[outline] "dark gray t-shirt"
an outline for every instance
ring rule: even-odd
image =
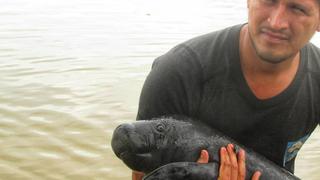
[[[247,147],[251,148],[281,166],[285,167],[292,172],[294,171],[294,162],[296,154],[318,124],[320,116],[320,50],[310,43],[301,49],[301,59],[296,76],[291,84],[281,93],[269,99],[263,100],[258,99],[249,88],[242,73],[239,60],[239,37],[242,24],[191,39],[177,46],[164,55],[156,59],[151,71],[146,80],[141,94],[137,119],[149,119],[165,115],[181,114],[198,119],[219,130]]]

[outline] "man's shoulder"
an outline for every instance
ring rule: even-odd
[[[302,53],[304,53],[303,58],[306,59],[307,63],[307,65],[308,71],[315,72],[320,75],[320,48],[315,45],[311,43],[309,43],[302,49]]]
[[[188,40],[177,45],[168,52],[169,54],[172,53],[176,54],[179,53],[183,53],[187,52],[191,54],[199,56],[200,55],[205,55],[210,53],[210,51],[221,51],[221,49],[228,47],[231,45],[234,45],[234,41],[238,41],[239,40],[239,36],[240,30],[243,25],[239,24],[241,25],[236,25],[221,29],[205,34],[197,36]]]
[[[312,54],[311,55],[320,57],[320,48],[313,44],[313,43],[310,42],[306,44],[307,50],[308,48],[308,53]]]
[[[311,43],[307,43],[302,49],[301,51],[302,69],[304,75],[306,75],[306,78],[304,78],[306,82],[311,83],[312,87],[318,89],[316,90],[317,92],[319,88],[320,90],[320,50],[318,47]]]
[[[229,46],[234,40],[238,40],[239,33],[241,28],[244,25],[235,25],[226,28],[215,31],[202,35],[196,37],[186,41],[180,44],[180,46],[185,46],[183,47],[188,48],[193,51],[197,53],[197,52],[210,51],[215,50],[221,48],[225,48]]]
[[[236,25],[219,30],[195,37],[180,44],[171,49],[170,51],[156,59],[153,66],[161,64],[167,68],[175,69],[179,68],[184,67],[194,68],[199,67],[203,73],[210,76],[216,72],[214,71],[219,71],[224,68],[230,64],[228,61],[232,59],[237,57],[239,39],[239,35],[242,25]]]

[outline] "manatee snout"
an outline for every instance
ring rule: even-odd
[[[113,135],[111,142],[112,148],[116,155],[117,155],[120,159],[122,154],[127,153],[135,153],[133,154],[139,153],[143,153],[146,151],[146,147],[149,147],[149,141],[146,141],[147,137],[147,135],[138,131],[136,126],[132,124],[129,124],[125,123],[127,124],[122,124],[117,127],[114,132]]]
[[[130,150],[130,133],[131,135],[134,131],[134,126],[131,124],[121,124],[114,130],[113,135],[111,142],[111,145],[113,150],[117,157],[120,157],[122,153],[127,151]]]
[[[117,157],[119,158],[130,168],[137,171],[149,172],[151,170],[148,170],[151,166],[152,170],[156,167],[153,167],[151,162],[153,157],[150,151],[152,141],[147,137],[150,136],[150,131],[144,131],[144,129],[136,125],[139,123],[135,123],[131,124],[122,124],[117,127],[114,131],[111,143],[112,148]]]

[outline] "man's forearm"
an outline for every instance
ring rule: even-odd
[[[135,171],[132,171],[132,180],[142,180],[142,179],[144,175],[144,173]]]

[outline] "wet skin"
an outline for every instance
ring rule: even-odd
[[[254,152],[238,144],[234,141],[215,130],[210,128],[206,125],[198,121],[194,121],[190,119],[177,120],[170,118],[148,121],[140,121],[129,124],[120,125],[114,132],[112,142],[112,147],[115,153],[127,166],[133,170],[148,173],[161,166],[174,162],[196,162],[202,149],[206,149],[209,154],[208,162],[220,163],[220,148],[229,144],[234,144],[233,150],[238,152],[240,148],[246,150],[246,173],[248,177],[251,177],[255,170],[259,170],[262,174],[261,179],[299,179],[287,171],[279,167],[270,161]]]

